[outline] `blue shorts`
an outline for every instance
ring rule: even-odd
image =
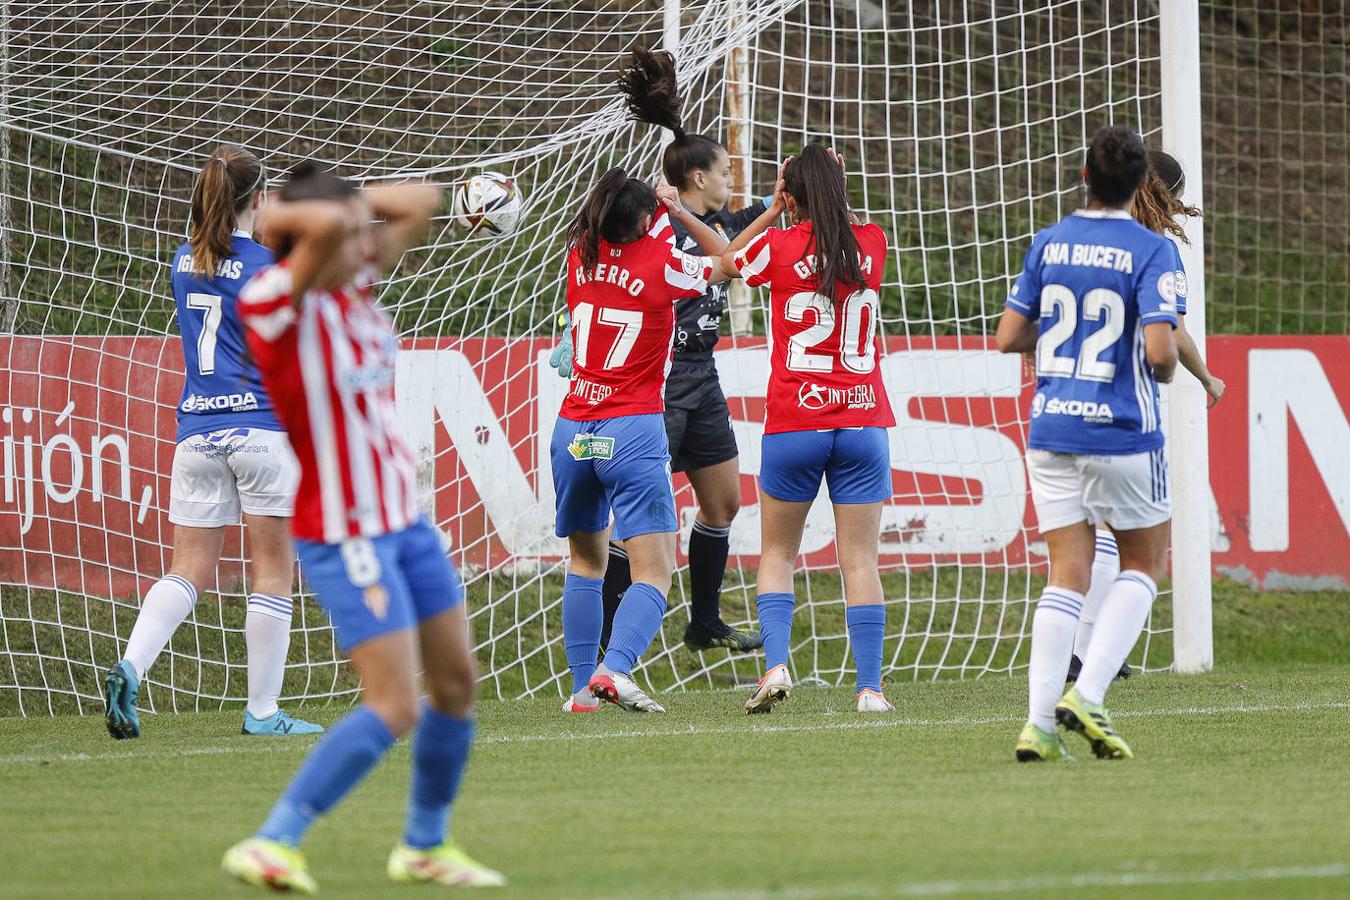
[[[646,534],[677,532],[677,527],[665,422],[660,412],[584,422],[558,418],[552,434],[551,461],[556,500],[556,535],[564,538],[575,532],[602,532],[609,526],[611,509],[614,517],[614,539],[623,540]]]
[[[373,638],[412,627],[464,602],[464,591],[457,570],[444,551],[438,532],[425,519],[421,519],[405,530],[369,538],[356,538],[337,544],[296,541],[302,572],[333,624],[341,649],[346,652]]]
[[[762,437],[760,483],[763,492],[777,499],[792,502],[811,502],[818,496],[822,478],[827,482],[831,503],[860,504],[884,501],[892,496],[889,442],[886,429],[880,426],[818,431],[800,431],[766,434]]]

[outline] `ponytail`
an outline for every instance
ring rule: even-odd
[[[263,186],[263,169],[258,160],[248,151],[232,146],[221,146],[208,158],[195,183],[191,201],[191,224],[189,242],[195,272],[210,277],[214,275],[222,261],[230,256],[233,249],[232,240],[239,214],[248,208],[255,193]]]
[[[568,246],[577,250],[581,269],[586,272],[593,271],[599,262],[599,243],[601,239],[613,244],[628,243],[641,237],[642,217],[655,212],[657,204],[656,192],[643,181],[631,178],[622,167],[615,167],[604,173],[591,191],[569,230],[567,242]]]
[[[815,254],[820,294],[833,297],[864,284],[857,241],[852,226],[854,221],[844,189],[843,172],[821,144],[810,144],[787,165],[784,175],[786,192],[795,200],[800,216],[810,220],[812,227],[812,239],[805,252]]]
[[[681,190],[688,188],[691,174],[697,170],[710,170],[716,165],[719,152],[726,152],[722,144],[711,137],[687,134],[682,127],[682,99],[678,90],[674,57],[669,53],[640,47],[633,50],[629,64],[621,71],[618,81],[620,90],[625,96],[627,108],[634,120],[669,129],[675,138],[664,150],[662,162],[663,173],[670,184]]]

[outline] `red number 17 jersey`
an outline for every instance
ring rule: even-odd
[[[620,416],[656,413],[664,411],[664,387],[671,357],[677,300],[702,296],[712,275],[711,258],[685,254],[674,247],[674,233],[665,211],[658,213],[647,235],[625,244],[599,243],[599,262],[592,272],[583,270],[576,247],[569,252],[566,297],[572,324],[574,348],[574,375],[559,415],[574,421],[592,421]]]
[[[896,424],[879,369],[880,348],[877,333],[879,294],[888,252],[883,229],[873,224],[853,226],[865,285],[834,297],[820,293],[810,221],[782,230],[771,227],[735,255],[734,261],[748,286],[770,286],[771,370],[766,403],[765,433],[872,426],[887,427]]]

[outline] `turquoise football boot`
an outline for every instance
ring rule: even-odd
[[[108,732],[115,739],[133,739],[140,736],[140,725],[136,705],[139,689],[139,680],[132,666],[126,660],[122,660],[109,670],[104,678],[105,696],[105,721]]]
[[[326,730],[320,725],[293,717],[279,708],[272,716],[262,719],[257,718],[246,711],[241,732],[246,735],[271,736],[302,735],[320,734]]]

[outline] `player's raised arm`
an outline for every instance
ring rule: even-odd
[[[349,232],[359,226],[357,211],[351,203],[341,201],[310,199],[288,199],[283,189],[282,195],[266,204],[260,212],[258,227],[260,241],[275,253],[278,259],[285,259],[291,277],[290,296],[293,305],[298,305],[307,290],[326,279]],[[295,180],[299,169],[290,176]]]
[[[382,272],[391,269],[406,251],[415,245],[423,237],[430,222],[442,206],[443,188],[423,183],[404,183],[370,187],[363,190],[362,195],[375,217],[383,222],[374,232],[378,260]]]
[[[735,262],[735,255],[744,249],[757,237],[773,225],[783,215],[787,207],[783,173],[794,157],[790,156],[783,161],[772,195],[772,201],[761,214],[734,238],[723,252],[722,261],[722,268],[734,277],[740,277],[740,269]]]
[[[703,251],[716,262],[724,252],[728,244],[727,240],[696,216],[681,202],[678,190],[670,186],[661,186],[656,189],[657,198],[667,211],[671,219],[675,220],[685,228],[695,240]],[[716,284],[726,281],[731,277],[725,268],[715,264],[708,284]]]

